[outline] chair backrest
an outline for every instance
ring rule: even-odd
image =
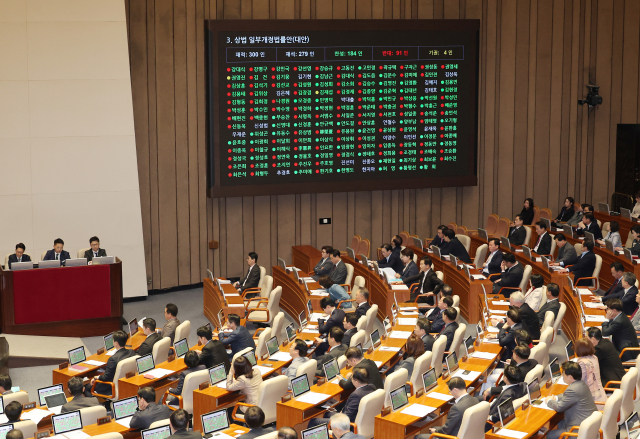
[[[554,321],[553,325],[554,335],[557,334],[567,309],[566,304],[562,302],[560,302],[560,307],[557,316]]]
[[[366,332],[363,330],[358,330],[355,335],[352,336],[349,346],[352,347],[357,346],[361,342],[363,347],[364,346],[366,341]]]
[[[168,419],[164,419],[162,420],[156,421],[151,424],[149,428],[155,428],[167,425],[170,425],[170,420]]]
[[[3,395],[3,402],[5,407],[11,402],[16,401],[20,402],[23,406],[29,402],[29,396],[27,392],[25,391],[17,391],[19,392],[10,393],[12,394]]]
[[[370,335],[373,331],[374,326],[375,322],[377,319],[378,305],[377,304],[373,304],[370,309],[366,312],[367,323],[365,331],[366,333],[367,338],[370,338]]]
[[[456,235],[460,234],[461,235],[468,236],[468,230],[466,226],[458,226],[455,232],[456,232]]]
[[[354,422],[357,428],[358,434],[363,436],[367,439],[373,438],[374,434],[375,417],[381,412],[385,401],[385,391],[382,389],[378,389],[363,397],[360,401],[358,411]]]
[[[43,251],[41,254],[40,261],[44,260],[45,255],[46,257],[47,250]]]
[[[252,350],[254,350],[250,347],[248,347],[236,353],[233,357],[231,361],[232,366],[235,360],[235,359]]]
[[[436,271],[436,274],[439,280],[444,281],[444,275],[442,271]]]
[[[485,436],[484,429],[478,427],[483,425],[489,415],[490,409],[490,403],[483,401],[465,410],[457,437],[467,439],[484,439]]]
[[[270,275],[266,275],[264,278],[261,288],[260,293],[260,297],[266,299],[270,296],[270,294],[273,289],[273,277]]]
[[[457,224],[453,222],[447,225],[448,228],[453,230],[454,231],[458,230],[457,229]]]
[[[468,254],[469,250],[470,252],[470,247],[471,241],[469,236],[468,235],[456,234],[456,236],[458,239],[464,246]]]
[[[524,226],[525,230],[526,231],[524,244],[528,246],[531,240],[532,229],[531,226]]]
[[[345,355],[341,355],[337,360],[338,364],[340,370],[342,370],[346,365],[347,360]]]
[[[603,415],[600,411],[595,411],[587,418],[583,421],[580,425],[577,437],[579,439],[596,439],[600,437],[599,433]]]
[[[523,276],[521,281],[519,285],[521,291],[526,292],[529,284],[529,280],[532,272],[532,266],[530,265],[526,265],[524,269]]]
[[[353,282],[353,286],[351,290],[351,298],[355,300],[356,295],[357,293],[360,289],[365,287],[365,279],[361,276],[356,276]]]
[[[19,430],[22,432],[24,438],[31,438],[35,437],[35,434],[37,430],[37,425],[34,421],[30,420],[22,421],[13,423],[14,429]]]
[[[432,347],[432,360],[431,365],[435,370],[437,378],[441,376],[443,367],[442,362],[447,340],[446,337],[439,337],[434,343]]]
[[[620,390],[622,390],[622,402],[620,410],[620,414],[618,424],[621,425],[634,411],[634,405],[633,401],[637,380],[638,369],[635,367],[631,367],[627,373],[621,378]]]
[[[582,252],[582,244],[580,243],[576,243],[574,246],[574,248],[576,252],[577,255],[580,255]]]
[[[513,401],[514,409],[516,410],[520,408],[528,399],[529,398],[528,394],[525,394],[523,397],[516,399]]]
[[[458,323],[460,323],[460,320],[461,314],[459,306],[457,307],[454,306],[453,308],[455,308],[457,313],[456,316],[456,320],[454,320]]]
[[[616,439],[618,431],[617,419],[622,402],[623,391],[617,388],[607,399],[603,412],[603,418],[601,424],[601,429],[603,432],[603,439]]]
[[[555,258],[555,253],[557,245],[557,241],[554,239],[552,239],[550,254],[552,257],[552,259]]]
[[[286,375],[280,375],[262,382],[259,387],[258,394],[258,400],[257,405],[265,412],[265,419],[264,424],[272,423],[276,421],[276,410],[277,402],[280,402],[282,397],[288,393],[289,379]]]
[[[347,285],[351,286],[353,278],[354,273],[354,269],[353,265],[349,264],[350,263],[345,263],[345,265],[347,269],[347,274],[345,282]]]
[[[552,216],[551,210],[548,208],[541,208],[540,211],[539,217],[542,218],[550,219],[551,220],[553,219]]]
[[[200,384],[207,382],[209,382],[209,378],[210,379],[208,370],[203,370],[199,371],[190,373],[185,377],[182,392],[183,405],[183,409],[189,412],[189,413],[193,413],[193,392],[199,388]]]
[[[371,245],[369,239],[362,239],[358,250],[356,253],[358,255],[362,254],[369,258],[370,254],[370,249]]]
[[[542,342],[540,342],[531,349],[529,358],[531,359],[535,359],[539,365],[543,364],[543,357],[547,347],[546,343]]]
[[[596,220],[598,224],[598,225],[602,230],[602,224],[600,220]]]
[[[475,257],[473,261],[476,268],[481,269],[483,265],[486,260],[488,248],[488,244],[481,244],[476,250],[476,252]]]
[[[403,385],[408,381],[408,370],[404,368],[399,368],[394,372],[388,375],[387,376],[384,383],[385,399],[385,407],[391,406],[390,392]]]
[[[540,211],[539,207],[534,205],[533,210],[534,208],[534,215],[533,219],[532,224],[534,224],[539,221],[540,215]]]
[[[422,379],[422,375],[430,368],[432,361],[433,353],[428,351],[419,356],[415,361],[412,374],[409,381],[413,383],[414,389],[414,394],[419,390],[424,388],[424,384]]]
[[[354,250],[354,252],[356,252],[360,246],[361,238],[359,235],[354,235],[352,238],[350,246],[350,248]]]
[[[265,267],[260,266],[260,279],[258,284],[258,288],[261,288],[263,284],[265,276],[266,276],[266,271]]]
[[[453,303],[453,307],[459,308],[460,302],[460,296],[456,295],[453,295],[452,297]]]
[[[364,315],[360,317],[357,323],[356,327],[358,331],[363,330],[364,330],[366,334],[367,322],[367,317],[368,316]]]
[[[272,323],[272,328],[271,337],[276,336],[280,344],[284,341],[283,334],[283,328],[285,320],[284,312],[278,311]]]
[[[272,328],[266,328],[260,332],[258,339],[256,343],[256,350],[255,354],[257,358],[260,358],[268,352],[266,345],[266,341],[272,337]]]
[[[600,255],[596,254],[596,262],[594,270],[592,276],[596,278],[599,278],[600,270],[601,272],[602,262],[602,258]]]
[[[541,326],[541,331],[543,331],[547,328],[551,327],[552,329],[553,325],[555,316],[553,312],[551,311],[547,311],[544,318],[542,328]]]
[[[112,382],[117,384],[113,387],[115,387],[115,396],[114,400],[119,400],[119,385],[117,385],[120,379],[126,378],[126,374],[130,372],[137,371],[136,364],[136,359],[140,357],[137,355],[133,356],[120,361],[117,364],[114,376]]]
[[[510,221],[508,218],[499,218],[498,226],[494,235],[497,236],[508,236]]]
[[[268,325],[272,325],[275,319],[279,312],[279,304],[282,292],[282,286],[278,286],[271,291],[267,305],[267,308],[269,312],[269,320],[264,323]],[[258,313],[251,313],[256,316],[263,313],[257,312]]]
[[[307,374],[309,383],[312,383],[317,369],[317,360],[311,359],[299,366],[296,371],[296,377],[301,376],[304,374]]]
[[[167,361],[169,353],[169,350],[171,346],[171,341],[170,337],[165,337],[153,344],[152,352],[153,360],[156,365],[161,363]]]
[[[77,254],[77,258],[84,258],[84,255],[86,251],[91,250],[90,246],[89,248],[85,248],[78,250]],[[84,426],[84,422],[83,420],[83,424]]]
[[[175,336],[174,340],[176,341],[180,340],[184,338],[189,338],[191,324],[189,320],[184,321],[178,325],[175,331]]]
[[[80,409],[80,414],[83,426],[91,425],[92,424],[96,424],[98,419],[107,415],[106,408],[102,405],[97,405],[99,406],[88,407]]]
[[[543,366],[546,371],[549,363],[549,352],[554,335],[554,331],[552,327],[549,327],[544,330],[541,333],[540,339],[540,343],[545,343],[546,345],[545,352],[543,356]]]
[[[610,233],[610,222],[605,222],[603,225],[602,230],[601,230],[604,235],[604,232]]]
[[[529,383],[534,380],[533,379],[537,378],[540,382],[544,373],[544,369],[542,365],[543,364],[537,364],[534,368],[529,371],[525,377],[524,381],[525,383]]]
[[[461,346],[466,330],[467,325],[463,323],[459,323],[459,326],[456,330],[450,347],[450,352],[455,352],[458,358],[461,358],[460,351]]]
[[[489,236],[494,235],[496,235],[496,232],[498,228],[499,220],[499,216],[495,214],[490,214],[487,219],[487,222],[485,228],[486,231]]]
[[[399,236],[402,238],[404,247],[405,246],[410,245],[414,242],[413,241],[411,238],[409,233],[405,231],[403,231],[399,233]]]

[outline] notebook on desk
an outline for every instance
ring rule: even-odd
[[[73,259],[69,259],[65,260],[65,267],[86,266],[87,264],[87,258],[75,258]]]
[[[61,261],[59,260],[48,260],[46,261],[39,261],[38,265],[39,269],[48,268],[57,268],[61,267]]]
[[[10,270],[14,271],[32,269],[34,268],[34,263],[32,262],[16,262],[11,264],[11,266]]]
[[[96,257],[92,258],[92,265],[105,265],[114,264],[116,263],[115,258],[115,256],[105,256],[103,257]]]
[[[46,404],[48,410],[56,414],[60,414],[61,409],[63,405],[67,403],[67,399],[65,393],[55,393],[44,397]]]

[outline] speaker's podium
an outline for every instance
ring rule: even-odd
[[[44,268],[12,271],[0,269],[0,281],[1,325],[3,333],[26,335],[77,337],[105,335],[113,331],[122,329],[121,317],[123,313],[122,288],[122,261],[117,258],[114,264],[80,266],[72,267]]]

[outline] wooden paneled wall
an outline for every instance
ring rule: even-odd
[[[243,270],[247,252],[257,250],[261,265],[272,266],[279,256],[290,262],[292,244],[321,245],[329,243],[343,250],[354,233],[371,239],[374,249],[402,229],[423,237],[433,235],[437,225],[454,221],[475,230],[490,213],[511,217],[521,209],[524,198],[531,196],[539,207],[550,207],[555,214],[566,195],[594,203],[607,200],[614,188],[616,124],[640,122],[639,52],[640,46],[640,3],[636,0],[126,0],[128,18],[134,110],[147,270],[154,290],[199,282],[209,267],[217,275],[238,276]],[[203,20],[208,19],[268,19],[449,19],[468,18],[481,19],[479,110],[479,185],[475,187],[206,199],[206,111]],[[599,85],[604,102],[596,111],[577,106],[577,100],[586,96],[588,82]],[[207,241],[213,239],[220,241],[220,249],[208,250]],[[319,217],[332,217],[332,225],[318,225]]]

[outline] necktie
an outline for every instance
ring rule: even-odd
[[[59,258],[59,254],[57,252],[56,254],[56,260],[60,259]]]
[[[537,246],[538,247],[542,237],[542,234],[538,239],[535,247],[537,250]]]
[[[18,258],[18,262],[20,263],[21,262],[21,258]]]
[[[93,252],[95,253],[94,257],[98,257],[98,253],[97,252]]]

